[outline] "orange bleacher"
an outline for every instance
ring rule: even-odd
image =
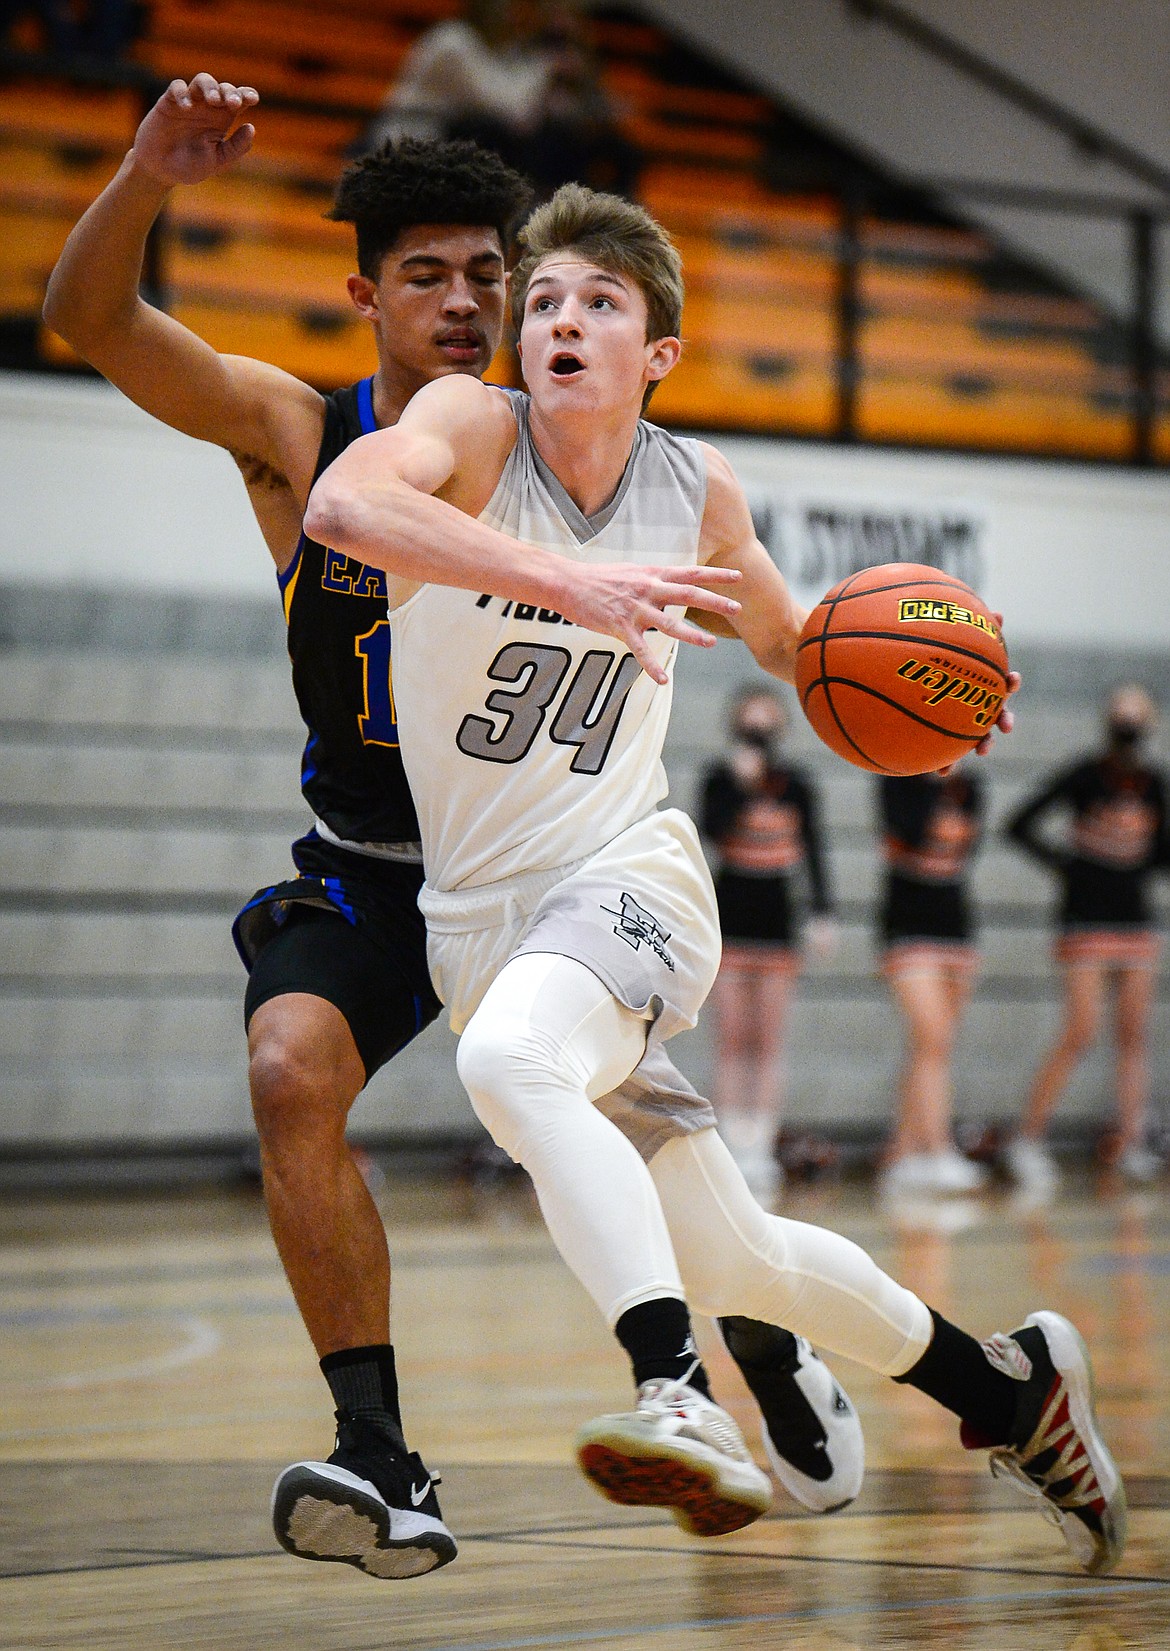
[[[157,0],[137,57],[164,79],[205,68],[261,89],[255,150],[231,174],[173,196],[165,259],[166,293],[175,312],[219,348],[263,357],[326,389],[370,370],[370,339],[348,304],[344,283],[352,265],[350,233],[322,217],[343,159],[421,28],[459,10],[453,0]],[[681,83],[663,72],[665,40],[651,25],[610,19],[595,24],[606,84],[622,108],[625,133],[646,153],[641,195],[674,235],[684,256],[688,285],[683,363],[656,395],[655,417],[687,427],[832,436],[836,421],[840,213],[831,196],[772,190],[763,180],[762,165],[774,112],[765,98],[738,88]],[[997,252],[983,234],[951,224],[867,218],[860,229],[857,421],[863,440],[1121,458],[1130,450],[1127,371],[1097,359],[1104,318],[1083,300],[987,279]],[[0,305],[8,319],[32,316],[68,228],[116,168],[139,118],[138,95],[28,80],[0,86]],[[45,334],[43,354],[59,363],[69,352]],[[1158,441],[1170,453],[1170,420],[1161,418]]]

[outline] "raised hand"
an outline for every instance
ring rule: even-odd
[[[670,680],[651,650],[646,633],[653,630],[700,647],[714,647],[716,638],[669,609],[698,609],[728,618],[739,611],[740,604],[714,587],[732,585],[741,578],[738,570],[698,566],[667,568],[630,564],[596,565],[571,563],[558,604],[564,616],[583,628],[611,636],[624,643],[653,681],[662,686]]]
[[[243,156],[251,146],[256,131],[250,121],[235,125],[241,116],[260,102],[257,90],[218,81],[208,73],[200,73],[189,83],[175,79],[139,125],[132,151],[136,167],[165,187],[202,182]]]

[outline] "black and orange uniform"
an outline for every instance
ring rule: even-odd
[[[1153,871],[1170,868],[1170,834],[1165,781],[1159,772],[1147,765],[1106,755],[1080,761],[1057,776],[1016,810],[1005,827],[1011,839],[1058,875],[1060,888],[1056,955],[1062,963],[1095,962],[1134,967],[1153,966],[1160,948],[1148,888]],[[1053,813],[1063,813],[1070,828],[1066,843],[1058,847],[1044,837],[1040,824]]]
[[[982,831],[984,800],[981,784],[973,777],[958,773],[946,777],[931,775],[879,778],[879,803],[885,877],[879,912],[879,938],[884,972],[899,972],[939,963],[968,970],[978,965],[974,923],[967,890],[967,872]]]
[[[798,769],[769,761],[760,784],[746,789],[726,762],[708,770],[704,785],[701,826],[719,855],[715,883],[726,959],[768,970],[799,968],[799,901],[796,884],[802,873],[807,881],[810,908],[819,915],[828,915],[831,904],[818,798],[812,784]]]
[[[232,936],[250,973],[245,1002],[245,1024],[262,1003],[290,992],[311,993],[335,1004],[349,1024],[368,1077],[440,1012],[427,970],[425,925],[416,903],[424,875],[417,818],[400,755],[393,698],[385,575],[302,535],[292,561],[278,580],[287,624],[294,690],[307,731],[301,769],[301,789],[316,822],[291,848],[298,877],[257,891],[236,919]],[[313,480],[357,437],[375,430],[371,378],[327,396],[324,429]]]

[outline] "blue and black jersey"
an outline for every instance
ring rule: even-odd
[[[308,734],[302,761],[302,792],[312,811],[337,838],[358,843],[418,843],[419,829],[400,754],[392,688],[386,583],[384,574],[302,535],[294,559],[279,579],[287,625],[294,690]],[[375,431],[371,378],[326,396],[325,424],[314,479],[356,438]]]

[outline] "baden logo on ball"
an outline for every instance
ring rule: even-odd
[[[1008,656],[996,621],[981,599],[963,582],[926,565],[894,563],[863,570],[835,584],[808,617],[798,644],[795,680],[802,708],[818,736],[843,759],[874,772],[903,775],[930,772],[953,762],[973,748],[994,725],[1008,688]]]

